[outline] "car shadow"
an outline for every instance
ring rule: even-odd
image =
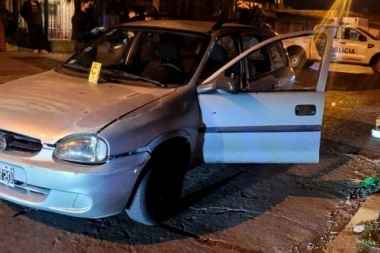
[[[48,212],[26,209],[14,204],[8,203],[15,213],[13,219],[28,218],[51,227],[96,239],[130,245],[145,245],[186,238],[199,238],[206,234],[227,229],[249,221],[261,216],[291,196],[298,196],[344,200],[347,192],[356,186],[347,180],[329,181],[318,180],[321,176],[331,172],[348,162],[351,158],[345,155],[347,150],[342,151],[339,144],[326,140],[322,140],[321,164],[229,164],[204,164],[193,169],[186,175],[183,199],[179,202],[172,218],[155,226],[147,226],[139,224],[129,219],[124,212],[114,216],[98,219],[88,219],[71,217]],[[297,175],[294,171],[302,171],[301,175]],[[359,152],[351,147],[350,152]]]
[[[326,85],[326,90],[329,91],[335,90],[336,91],[362,91],[380,89],[380,74],[356,73],[339,72],[335,71],[329,71],[329,73]],[[300,84],[299,88],[303,89],[314,88],[315,86],[315,81],[318,77],[318,71],[309,67],[308,69],[297,70],[295,71],[296,77],[296,85]]]

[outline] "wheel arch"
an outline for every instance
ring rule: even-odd
[[[303,50],[306,55],[306,49],[303,47],[299,45],[291,45],[286,48],[288,52],[294,50]]]
[[[380,52],[379,52],[375,54],[371,57],[371,58],[369,62],[369,65],[372,66],[376,60],[380,58]]]
[[[182,169],[184,174],[188,168],[191,163],[191,160],[193,156],[193,143],[191,140],[190,135],[185,131],[181,130],[179,131],[172,131],[164,134],[158,137],[151,142],[147,147],[150,151],[151,155],[151,159],[156,156],[163,158],[165,158],[161,156],[167,156],[166,158],[175,160],[179,168],[177,169]],[[127,201],[126,208],[130,206],[133,200],[137,190],[140,184],[144,177],[150,170],[151,160],[145,166],[138,176],[138,178],[135,183],[132,191]]]

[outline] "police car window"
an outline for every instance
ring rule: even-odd
[[[360,40],[359,39],[359,37],[360,33],[353,29],[349,28],[343,28],[343,37],[342,35],[343,39],[351,40],[356,41]]]
[[[365,36],[369,37],[374,40],[378,40],[380,39],[369,32],[359,27],[356,29],[358,29],[360,33],[364,34]]]

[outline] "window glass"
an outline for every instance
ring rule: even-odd
[[[287,57],[286,52],[283,46],[280,42],[275,42],[271,44],[268,47],[269,54],[271,58],[271,70],[276,70],[284,67],[288,65],[288,61]]]
[[[267,92],[281,90],[287,90],[292,89],[294,81],[294,73],[289,65],[287,53],[281,41],[276,41],[260,48],[247,55],[244,59],[246,72],[245,76],[246,80],[241,83],[241,91],[258,92],[263,91]],[[242,38],[242,47],[244,51],[256,45],[261,42],[259,37],[251,34],[245,34]]]
[[[199,83],[211,75],[219,69],[228,62],[234,58],[238,55],[238,50],[236,45],[236,41],[234,39],[231,35],[227,35],[220,38],[215,42],[209,55],[208,59],[200,76]],[[238,77],[239,69],[239,63],[237,63],[224,72],[224,75],[235,79]]]
[[[199,63],[203,55],[208,42],[206,36],[190,33],[159,29],[135,29],[115,28],[99,37],[78,52],[68,61],[68,65],[79,65],[85,68],[90,68],[93,61],[102,63],[102,70],[117,70],[167,84],[184,84],[192,75]]]
[[[343,34],[342,38],[345,39],[349,40],[358,41],[359,39],[360,32],[359,34],[356,30],[349,28],[343,28]]]
[[[270,64],[270,60],[266,51],[266,48],[261,48],[257,50],[256,50],[250,54],[246,57],[246,66],[248,78],[251,78],[269,71],[271,70]],[[254,35],[249,34],[245,34],[244,36],[243,34],[243,49],[246,50],[259,43],[259,39]]]

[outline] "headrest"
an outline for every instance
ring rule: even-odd
[[[223,48],[223,47],[218,44],[215,44],[211,52],[209,57],[209,61],[217,62],[224,63],[222,64],[226,63],[227,59],[226,53]]]

